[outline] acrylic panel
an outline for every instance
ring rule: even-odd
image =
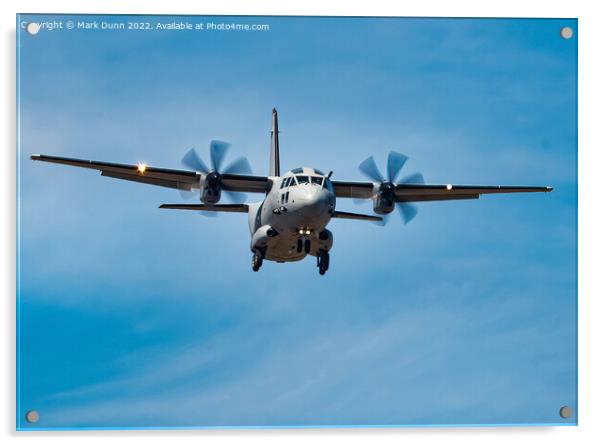
[[[332,17],[57,15],[17,15],[18,230],[17,261],[17,429],[77,429],[494,425],[576,425],[577,413],[577,19],[360,18]]]

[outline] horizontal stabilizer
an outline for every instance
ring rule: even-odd
[[[220,212],[241,213],[248,213],[248,205],[244,204],[218,204],[214,205],[198,204],[163,204],[158,208],[167,209],[175,209],[184,210],[203,211]]]
[[[372,215],[361,214],[353,213],[349,212],[335,211],[333,215],[332,214],[333,218],[350,219],[357,220],[374,221],[378,222],[383,221],[383,218],[378,216]]]

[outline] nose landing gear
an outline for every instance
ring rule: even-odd
[[[329,267],[329,255],[328,251],[321,250],[318,252],[317,259],[317,267],[318,265],[320,275],[324,275],[328,269]]]

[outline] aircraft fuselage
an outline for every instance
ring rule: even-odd
[[[249,205],[249,228],[252,236],[251,250],[265,259],[280,262],[300,261],[307,255],[319,256],[328,252],[332,246],[333,238],[331,232],[326,229],[336,205],[336,200],[332,185],[328,177],[321,172],[311,168],[293,169],[280,177],[269,177],[273,185],[263,202]]]

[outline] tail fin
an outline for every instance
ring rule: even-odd
[[[273,107],[272,114],[271,146],[270,159],[269,176],[280,176],[280,170],[279,147],[279,140],[278,121],[277,110]]]

